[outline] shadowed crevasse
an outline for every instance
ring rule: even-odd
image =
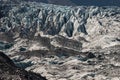
[[[91,6],[120,6],[120,0],[26,0],[29,1],[34,1],[38,2],[51,3],[49,4],[53,3],[51,4],[64,5],[78,5]],[[24,1],[25,0],[23,0],[23,1]]]

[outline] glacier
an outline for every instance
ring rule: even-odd
[[[88,6],[90,7],[84,6],[80,6],[76,7],[68,6],[70,7],[64,6],[50,5],[42,3],[41,4],[29,3],[21,3],[20,5],[12,7],[11,8],[8,12],[7,10],[8,13],[4,13],[8,15],[6,15],[0,19],[1,23],[0,26],[0,31],[5,33],[10,32],[12,37],[15,37],[17,33],[19,37],[24,38],[32,38],[38,36],[38,35],[43,36],[53,36],[58,35],[63,36],[66,38],[75,40],[83,43],[83,47],[96,48],[94,47],[99,46],[102,48],[116,45],[120,42],[114,39],[119,38],[120,32],[119,20],[120,18],[120,11],[119,7],[102,7]],[[108,40],[112,39],[111,41],[107,41],[107,38],[111,38]],[[100,44],[95,43],[97,42],[100,42]],[[86,47],[85,45],[84,47],[84,43],[85,42]],[[85,41],[83,42],[83,38]],[[8,6],[6,9],[6,11],[8,7],[9,8]],[[82,39],[82,40],[80,39],[81,37]]]
[[[114,80],[119,80],[120,75],[119,71],[120,65],[119,61],[120,45],[120,7],[114,6],[105,6],[101,7],[93,6],[63,6],[50,4],[31,2],[21,2],[23,3],[11,5],[9,4],[4,4],[0,5],[0,49],[8,55],[9,55],[12,60],[20,67],[24,67],[23,63],[30,63],[33,65],[25,67],[26,70],[41,74],[49,80],[93,80],[91,79],[100,80],[105,80],[109,79]],[[7,49],[3,49],[5,44],[12,44]]]

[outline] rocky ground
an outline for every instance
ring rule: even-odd
[[[28,72],[22,69],[17,67],[12,61],[13,60],[9,60],[11,59],[3,53],[1,51],[0,53],[0,80],[46,80],[46,78],[41,76],[41,75],[31,72]]]

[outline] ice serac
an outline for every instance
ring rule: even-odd
[[[53,38],[56,36],[62,36],[68,39],[72,39],[80,43],[81,43],[81,48],[84,49],[93,49],[97,47],[105,48],[106,47],[117,45],[119,45],[120,41],[116,40],[120,38],[120,8],[118,7],[112,6],[114,7],[100,7],[88,6],[90,7],[84,6],[73,7],[69,6],[59,6],[50,4],[46,4],[40,3],[41,4],[30,2],[28,3],[22,3],[18,5],[14,5],[14,7],[9,7],[9,9],[6,14],[3,10],[2,14],[4,14],[0,20],[1,21],[0,28],[0,35],[6,34],[9,33],[11,38],[14,39],[20,38],[23,39],[33,39],[40,36],[43,37]],[[5,7],[6,11],[8,7]],[[3,7],[5,6],[0,6]]]

